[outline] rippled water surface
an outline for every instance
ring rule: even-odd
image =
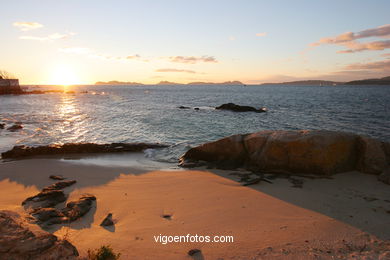
[[[390,142],[390,86],[334,86],[330,87],[302,86],[274,86],[98,86],[83,86],[73,87],[74,94],[53,93],[49,94],[14,96],[0,96],[0,121],[9,125],[15,122],[22,122],[24,129],[18,132],[10,132],[6,130],[0,130],[0,151],[7,150],[15,144],[40,145],[53,143],[84,142],[109,143],[114,142],[157,142],[171,144],[170,148],[159,151],[148,151],[147,155],[157,160],[174,161],[189,147],[229,135],[274,129],[322,129],[347,131],[371,136]],[[237,113],[212,109],[227,102],[258,107],[268,107],[268,113]],[[180,106],[199,107],[200,111],[177,109]]]

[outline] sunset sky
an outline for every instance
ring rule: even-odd
[[[248,84],[306,79],[347,80],[375,77],[390,76],[390,1],[360,1],[356,0],[330,1],[275,1],[165,0],[122,1],[76,0],[2,0],[0,31],[0,70],[9,71],[19,78],[22,84],[92,84],[97,81],[117,80],[153,83],[165,80],[185,83],[195,81],[208,81],[215,82],[238,80]]]

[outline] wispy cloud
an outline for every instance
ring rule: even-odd
[[[116,56],[108,54],[101,53],[89,48],[83,47],[62,47],[64,48],[59,48],[58,51],[69,54],[84,55],[91,58],[96,58],[102,60],[121,61],[136,60],[146,62],[148,62],[148,60],[144,58],[137,54],[133,55],[121,56]]]
[[[74,35],[74,33],[67,33],[65,34],[56,33],[46,36],[42,37],[36,36],[20,36],[19,39],[26,40],[44,41],[51,41],[55,40],[66,39]]]
[[[196,72],[192,70],[178,69],[168,68],[164,68],[162,69],[157,69],[156,72],[167,72],[182,73],[188,73],[195,74]]]
[[[65,47],[63,48],[62,48],[57,49],[61,52],[67,53],[80,54],[87,54],[92,53],[92,50],[88,48],[80,47]]]
[[[37,29],[43,27],[43,25],[39,23],[35,22],[15,22],[14,21],[13,26],[17,27],[22,31],[27,31]]]
[[[379,61],[363,63],[354,63],[349,65],[345,67],[348,70],[371,70],[382,71],[386,71],[390,73],[390,58],[388,59]]]
[[[171,56],[173,57],[169,57],[169,59],[171,62],[182,63],[193,64],[201,62],[210,63],[216,63],[218,62],[215,57],[211,56],[203,56],[199,57],[193,56]]]
[[[348,48],[348,49],[337,52],[339,53],[351,53],[364,51],[371,50],[384,50],[390,48],[390,40],[385,40],[375,41],[363,43],[357,42],[357,40],[365,38],[375,37],[386,38],[390,37],[390,23],[382,26],[361,31],[356,33],[354,32],[348,32],[332,37],[323,38],[316,42],[309,45],[312,47],[314,47],[326,44],[332,44],[344,46]]]
[[[256,36],[259,37],[263,37],[267,35],[267,33],[265,32],[261,32],[263,33],[256,33]]]

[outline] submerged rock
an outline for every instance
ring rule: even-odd
[[[232,103],[228,103],[217,107],[214,109],[228,110],[236,112],[255,112],[259,113],[266,112],[266,108],[263,108],[257,109],[253,107],[249,106],[243,106]]]
[[[289,173],[304,173],[324,175],[356,170],[368,173],[379,174],[387,165],[389,160],[384,150],[385,144],[373,139],[349,133],[316,130],[312,131],[265,131],[243,135],[235,135],[195,147],[186,152],[180,159],[180,166],[193,165],[199,162],[204,164],[204,162],[222,169],[226,165],[245,168],[262,172]]]
[[[59,240],[56,236],[42,230],[34,225],[28,224],[26,220],[16,213],[14,212],[2,210],[4,211],[0,211],[0,259],[11,259],[15,260],[34,259],[46,259],[57,260],[66,259],[70,260],[74,259],[78,259],[79,254],[76,248],[66,240]]]
[[[85,143],[66,143],[68,144],[56,145],[52,145],[33,147],[25,146],[23,145],[19,146],[15,146],[10,150],[1,154],[3,159],[15,158],[19,158],[32,156],[43,155],[51,155],[56,154],[58,155],[84,153],[103,153],[126,152],[138,152],[142,151],[146,149],[155,148],[163,148],[168,146],[160,144],[140,143],[117,143],[107,144]]]
[[[23,129],[23,126],[20,124],[15,124],[7,128],[7,130],[13,132]]]
[[[180,106],[177,108],[182,109],[190,109],[190,107],[184,106]]]
[[[112,213],[109,213],[106,217],[102,222],[100,225],[101,226],[110,226],[114,225],[114,223],[112,217]]]

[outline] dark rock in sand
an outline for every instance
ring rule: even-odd
[[[33,147],[23,146],[15,146],[10,150],[1,154],[3,159],[15,158],[19,158],[32,156],[43,155],[62,155],[66,154],[89,153],[103,153],[126,152],[139,152],[151,148],[163,148],[168,146],[160,144],[138,143],[118,143],[106,144],[84,143],[68,143],[61,145],[53,145]]]
[[[387,166],[387,153],[384,149],[388,144],[370,138],[348,133],[316,130],[310,131],[265,131],[243,135],[235,135],[195,147],[186,152],[180,159],[180,166],[186,167],[188,164],[192,166],[199,162],[205,162],[222,169],[225,165],[245,168],[261,172],[298,174],[305,173],[323,175],[328,175],[336,173],[356,170],[367,173],[378,174]]]
[[[34,217],[36,223],[42,226],[49,226],[54,224],[58,224],[69,223],[74,221],[80,218],[89,212],[92,207],[93,201],[95,201],[96,197],[92,195],[84,195],[78,200],[67,203],[66,207],[62,209],[58,209],[50,207],[43,207],[34,209],[30,213],[32,217]]]
[[[57,224],[64,223],[68,222],[68,218],[59,210],[55,208],[39,208],[32,211],[31,214],[36,220],[37,223],[40,224],[44,223],[49,225],[53,224]]]
[[[184,106],[180,106],[177,108],[182,109],[190,109],[190,107]]]
[[[55,180],[64,180],[65,178],[63,176],[59,175],[50,175],[49,178]]]
[[[48,186],[43,188],[42,191],[55,190],[60,190],[70,186],[76,183],[76,180],[71,180],[67,181],[61,181]]]
[[[114,223],[112,217],[112,213],[109,213],[106,217],[102,222],[100,225],[101,226],[110,226],[114,225]]]
[[[7,128],[7,130],[13,132],[23,129],[23,126],[20,124],[15,124]]]
[[[201,109],[197,107],[194,108],[195,111],[199,111]]]
[[[227,110],[229,110],[235,112],[255,112],[259,113],[266,112],[266,109],[264,108],[257,109],[253,107],[249,106],[245,106],[237,105],[233,103],[228,103],[220,106],[216,107],[216,109]]]
[[[86,194],[82,196],[79,200],[67,203],[66,207],[62,210],[62,212],[65,216],[69,218],[70,221],[74,221],[88,213],[92,206],[93,201],[97,201],[95,196]]]
[[[0,129],[4,129],[5,128],[5,124],[4,123],[0,123]]]
[[[0,259],[24,260],[27,259],[45,259],[56,260],[69,259],[67,260],[79,259],[77,249],[70,243],[66,240],[59,240],[55,235],[42,231],[39,227],[30,224],[23,218],[15,212],[7,211],[0,211]]]
[[[22,202],[22,205],[31,205],[32,208],[45,207],[43,208],[52,207],[66,200],[66,196],[62,190],[45,190],[43,191],[42,191],[36,195],[28,198]]]
[[[201,250],[199,249],[192,249],[188,251],[188,255],[190,256],[194,256],[196,254],[201,253]]]

